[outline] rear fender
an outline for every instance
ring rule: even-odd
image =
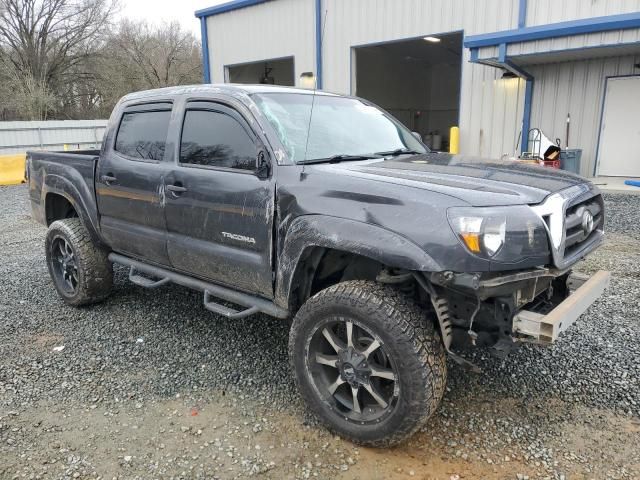
[[[95,196],[79,173],[70,169],[64,173],[72,178],[68,178],[54,174],[47,174],[43,180],[43,185],[41,193],[41,203],[46,220],[47,205],[46,204],[48,194],[54,194],[59,195],[68,200],[87,229],[90,235],[95,242],[105,245],[99,232],[98,217]]]

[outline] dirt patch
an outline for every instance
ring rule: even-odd
[[[514,479],[519,472],[521,477],[540,478],[546,474],[543,468],[528,460],[526,453],[510,447],[493,448],[485,458],[452,453],[451,442],[442,426],[442,418],[430,423],[429,428],[402,446],[390,449],[363,448],[334,436],[321,427],[305,425],[297,414],[276,413],[266,405],[258,405],[238,396],[214,395],[206,401],[180,398],[170,400],[123,404],[122,408],[108,409],[95,405],[64,408],[46,404],[20,412],[3,412],[1,420],[3,442],[23,446],[10,449],[6,452],[0,474],[4,478],[26,475],[38,475],[44,478],[127,478],[138,477],[233,478],[259,475],[263,478],[331,478],[373,480],[411,478],[427,480],[477,479]],[[564,452],[555,462],[573,479],[609,478],[608,465],[626,463],[631,478],[640,473],[635,446],[640,442],[640,424],[637,419],[622,417],[592,409],[576,412],[574,407],[555,400],[549,406],[557,411],[570,410],[587,421],[578,424],[573,421],[557,422],[550,448]],[[517,401],[507,400],[500,408],[519,408]],[[455,434],[456,442],[464,442],[465,435]],[[452,429],[457,432],[461,426],[453,419]],[[492,434],[480,435],[488,441]]]

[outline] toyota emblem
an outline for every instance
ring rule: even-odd
[[[582,229],[585,236],[587,236],[593,231],[594,225],[594,221],[593,216],[589,210],[585,210],[582,216]]]

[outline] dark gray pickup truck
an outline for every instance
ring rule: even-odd
[[[574,265],[603,242],[604,204],[598,189],[584,179],[565,172],[507,162],[493,162],[429,151],[415,136],[391,116],[365,100],[321,92],[266,86],[207,85],[156,90],[126,95],[114,109],[101,150],[72,153],[32,152],[28,154],[29,192],[34,218],[48,226],[46,256],[52,280],[61,297],[72,306],[105,300],[112,288],[112,263],[130,267],[129,280],[142,287],[157,288],[171,282],[202,291],[205,308],[235,321],[260,312],[291,321],[289,355],[299,389],[310,408],[335,432],[366,445],[389,445],[414,433],[436,409],[446,387],[446,356],[470,368],[478,368],[459,355],[462,348],[485,345],[501,356],[524,342],[551,344],[605,289],[610,274],[601,271],[590,277],[571,272]]]

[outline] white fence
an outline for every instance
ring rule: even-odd
[[[42,150],[85,149],[100,148],[103,136],[106,129],[107,120],[67,120],[61,121],[56,120],[52,121],[20,121],[0,122],[0,155],[23,153],[28,150]]]

